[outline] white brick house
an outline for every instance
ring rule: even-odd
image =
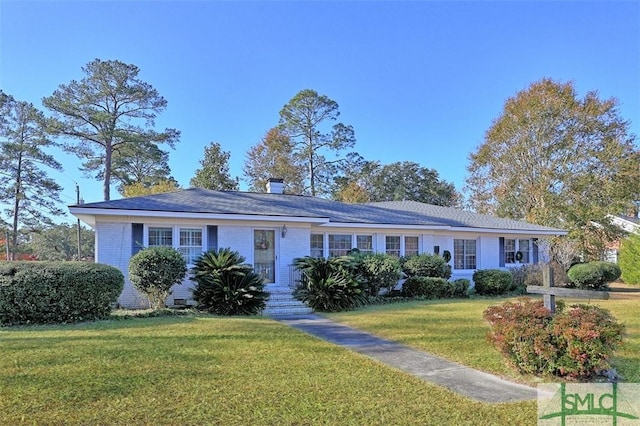
[[[189,189],[177,192],[71,206],[70,212],[95,229],[96,241],[96,261],[118,267],[127,278],[129,258],[144,246],[169,245],[181,251],[188,262],[210,248],[229,247],[241,253],[257,272],[263,275],[268,288],[287,288],[290,284],[290,266],[295,258],[309,255],[326,257],[342,255],[352,248],[401,256],[422,253],[451,253],[452,279],[470,278],[476,269],[502,268],[521,263],[534,263],[538,261],[537,239],[566,233],[562,230],[416,202],[391,202],[360,204],[349,204],[311,197],[281,194],[281,182],[273,180],[267,193],[232,192]],[[135,290],[127,279],[118,303],[124,307],[146,307],[146,299]],[[167,304],[187,303],[191,296],[192,282],[187,279],[183,284],[175,286]]]

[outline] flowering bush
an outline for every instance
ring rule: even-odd
[[[508,302],[500,306],[489,307],[484,313],[484,317],[490,324],[492,328],[488,338],[521,372],[540,375],[549,374],[572,379],[586,379],[595,375],[601,370],[609,369],[608,360],[622,341],[624,326],[616,321],[607,310],[595,306],[575,305],[565,310],[560,302],[555,316],[541,302],[525,298],[515,302]]]

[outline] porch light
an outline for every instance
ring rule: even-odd
[[[281,229],[281,237],[284,238],[285,238],[286,234],[287,234],[288,230],[286,226],[286,224],[285,223]]]

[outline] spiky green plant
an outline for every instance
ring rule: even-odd
[[[193,295],[197,305],[198,309],[221,315],[251,315],[259,313],[265,307],[269,294],[263,290],[264,286],[262,278],[254,272],[251,266],[245,263],[245,258],[237,252],[226,247],[219,250],[212,250],[202,254],[194,263],[192,280],[197,283],[193,291]]]
[[[353,259],[347,255],[342,257],[325,259],[308,257],[294,259],[294,264],[302,273],[301,282],[294,292],[296,298],[306,303],[315,310],[325,312],[335,312],[353,309],[366,303],[367,297],[365,292],[366,284],[356,273]]]

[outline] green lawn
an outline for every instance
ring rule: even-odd
[[[370,306],[358,311],[333,314],[326,314],[328,318],[365,330],[377,335],[421,349],[454,361],[517,381],[534,385],[538,382],[551,381],[531,376],[522,376],[514,369],[506,364],[502,356],[485,340],[490,326],[482,319],[482,313],[488,306],[502,304],[506,299],[495,299],[445,300],[415,302],[377,306]],[[618,320],[626,325],[626,342],[613,359],[613,366],[626,382],[640,382],[640,316],[638,312],[640,305],[640,298],[625,300],[612,299],[612,300],[592,302],[609,310]],[[587,301],[568,300],[566,304],[583,303]]]
[[[488,405],[471,401],[437,386],[431,385],[342,348],[318,340],[267,318],[225,318],[206,316],[186,316],[106,321],[74,325],[8,328],[0,329],[0,424],[170,424],[289,425],[349,424],[357,425],[434,424],[536,424],[536,402]],[[371,307],[355,312],[327,315],[334,319],[483,370],[531,383],[538,379],[519,376],[485,340],[488,327],[482,319],[482,311],[489,305],[500,303],[505,299],[419,302]],[[626,381],[640,381],[640,317],[637,313],[640,300],[613,300],[600,303],[627,325],[627,343],[613,363]]]
[[[199,317],[168,317],[111,321],[73,325],[0,329],[0,424],[127,424],[316,425],[325,424],[382,425],[405,424],[535,424],[536,402],[494,405],[477,403],[384,366],[347,350],[318,340],[266,318],[223,318]]]

